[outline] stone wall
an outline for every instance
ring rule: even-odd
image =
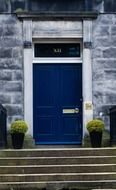
[[[94,113],[94,117],[102,117],[105,121],[108,127],[109,125],[109,108],[116,104],[116,14],[100,14],[97,19],[93,21],[93,43],[92,56],[93,78],[93,95]],[[0,102],[6,107],[8,115],[8,124],[15,119],[23,118],[23,104],[24,100],[23,89],[23,54],[22,23],[23,22],[19,21],[15,15],[7,14],[1,14],[0,17],[0,90]],[[35,29],[33,35],[37,32]]]
[[[116,104],[116,15],[114,14],[102,14],[100,15],[99,15],[98,19],[93,22],[93,50],[92,54],[93,72],[93,94],[94,112],[94,116],[96,117],[100,117],[98,116],[103,115],[103,117],[108,127],[109,125],[109,108]]]
[[[18,21],[16,17],[13,15],[7,14],[4,14],[0,15],[0,103],[2,104],[6,107],[8,116],[8,124],[13,120],[17,118],[22,118],[23,116],[23,57],[22,36],[22,23]]]

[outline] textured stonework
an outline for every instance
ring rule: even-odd
[[[21,22],[19,22],[15,15],[9,15],[3,14],[1,15],[0,16],[0,103],[4,105],[5,106],[7,110],[8,120],[8,125],[9,125],[11,121],[17,118],[23,118],[23,60],[22,31],[22,26]]]
[[[96,116],[99,117],[101,113],[108,127],[109,125],[109,108],[114,105],[116,105],[116,29],[116,15],[114,14],[101,14],[96,21],[93,22],[93,47],[92,54],[93,74],[93,96],[94,110],[94,114],[95,118]]]
[[[11,1],[12,3],[10,4],[10,0],[1,0],[2,4],[0,7],[0,12],[4,14],[0,14],[0,102],[6,107],[8,116],[8,124],[15,119],[23,118],[24,116],[23,108],[24,104],[24,89],[23,52],[23,37],[28,43],[28,35],[23,36],[22,29],[22,21],[19,21],[15,15],[5,14],[15,10],[24,4],[23,0],[19,1],[20,6],[16,8],[13,4],[14,0]],[[116,14],[109,14],[100,14],[96,20],[93,20],[92,59],[92,85],[93,95],[94,113],[94,117],[102,117],[105,121],[108,128],[109,126],[109,108],[116,104]],[[70,33],[72,38],[78,37],[82,38],[83,32],[83,28],[81,20],[75,21],[70,20],[68,22],[64,20],[55,22],[46,20],[42,21],[38,20],[32,22],[32,34],[35,39],[39,37],[45,39],[45,37],[51,38],[53,37],[70,38]],[[103,2],[102,0],[95,0],[93,8],[101,13],[104,11]],[[105,9],[108,8],[108,0],[105,5]],[[26,9],[25,4],[24,9]],[[31,26],[31,22],[29,26]]]
[[[35,38],[39,36],[40,38],[44,37],[43,38],[47,36],[48,37],[58,37],[56,36],[60,37],[61,35],[62,39],[64,37],[69,37],[71,34],[71,37],[80,37],[78,36],[82,37],[82,22],[80,21],[51,21],[34,21],[33,23],[33,27],[32,34],[34,38],[35,36]]]

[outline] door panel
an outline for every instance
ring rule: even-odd
[[[57,106],[56,108],[57,94],[58,89],[57,84],[58,84],[57,79],[59,77],[55,76],[57,75],[55,66],[53,65],[50,66],[46,65],[45,66],[41,65],[35,64],[33,68],[34,80],[33,87],[34,85],[34,91],[33,96],[34,96],[33,100],[34,104],[34,112],[33,110],[34,118],[33,124],[34,122],[34,135],[36,142],[42,142],[46,141],[51,142],[55,139],[56,139],[56,132],[57,132],[54,127],[55,126],[56,126],[57,121],[56,114]]]
[[[61,80],[61,95],[60,99],[61,101],[60,105],[62,110],[66,109],[69,110],[68,113],[62,113],[61,118],[61,124],[60,122],[62,133],[61,131],[62,137],[62,141],[65,142],[70,142],[70,139],[72,139],[72,143],[81,141],[81,130],[80,123],[82,119],[82,106],[80,101],[82,97],[82,82],[81,84],[82,77],[81,68],[81,64],[74,65],[69,64],[71,65],[62,65],[60,70],[61,74],[60,78]],[[80,111],[76,112],[76,110],[77,109]]]
[[[82,101],[81,103],[82,95],[82,71],[81,64],[34,64],[33,67],[33,106],[34,104],[33,111],[33,116],[34,136],[36,144],[80,144],[82,136]]]

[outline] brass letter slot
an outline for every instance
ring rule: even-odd
[[[79,109],[77,108],[73,109],[63,109],[63,114],[72,114],[79,113]]]

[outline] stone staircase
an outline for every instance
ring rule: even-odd
[[[85,148],[50,148],[44,149],[38,148],[40,149],[33,149],[11,150],[0,150],[0,190],[11,190],[24,189],[33,190],[46,188],[47,189],[54,190],[66,188],[69,189],[84,189],[82,190],[91,189],[116,189],[116,148],[103,148],[99,149]]]

